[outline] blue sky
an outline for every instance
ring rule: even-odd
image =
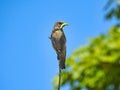
[[[64,28],[67,40],[67,57],[70,56],[73,51],[80,46],[87,44],[89,38],[97,36],[101,34],[102,33],[106,33],[110,27],[116,23],[115,20],[107,21],[104,18],[105,13],[103,10],[104,5],[106,4],[106,0],[50,0],[0,0],[0,90],[53,90],[53,85],[52,78],[57,74],[58,70],[58,63],[56,57],[55,51],[53,49],[50,40],[47,38],[50,36],[54,23],[59,20],[63,20],[69,24],[69,26]],[[62,88],[62,90],[66,90],[67,85],[66,87]]]

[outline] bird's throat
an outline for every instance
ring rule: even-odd
[[[57,38],[57,39],[61,38],[61,37],[63,34],[64,33],[60,30],[58,30],[53,33],[53,37]]]

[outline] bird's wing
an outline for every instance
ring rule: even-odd
[[[60,39],[61,48],[61,50],[64,44],[65,46],[66,42],[66,38],[64,34],[65,33],[63,33]]]
[[[55,49],[58,53],[60,48],[58,47],[58,43],[56,42],[58,42],[56,38],[54,37],[52,37],[52,44],[54,49]]]

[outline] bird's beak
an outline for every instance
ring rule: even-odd
[[[67,23],[63,23],[60,28],[63,29],[64,26],[68,26],[68,24]]]

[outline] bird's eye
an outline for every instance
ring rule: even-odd
[[[59,22],[60,26],[62,23],[63,22]]]

